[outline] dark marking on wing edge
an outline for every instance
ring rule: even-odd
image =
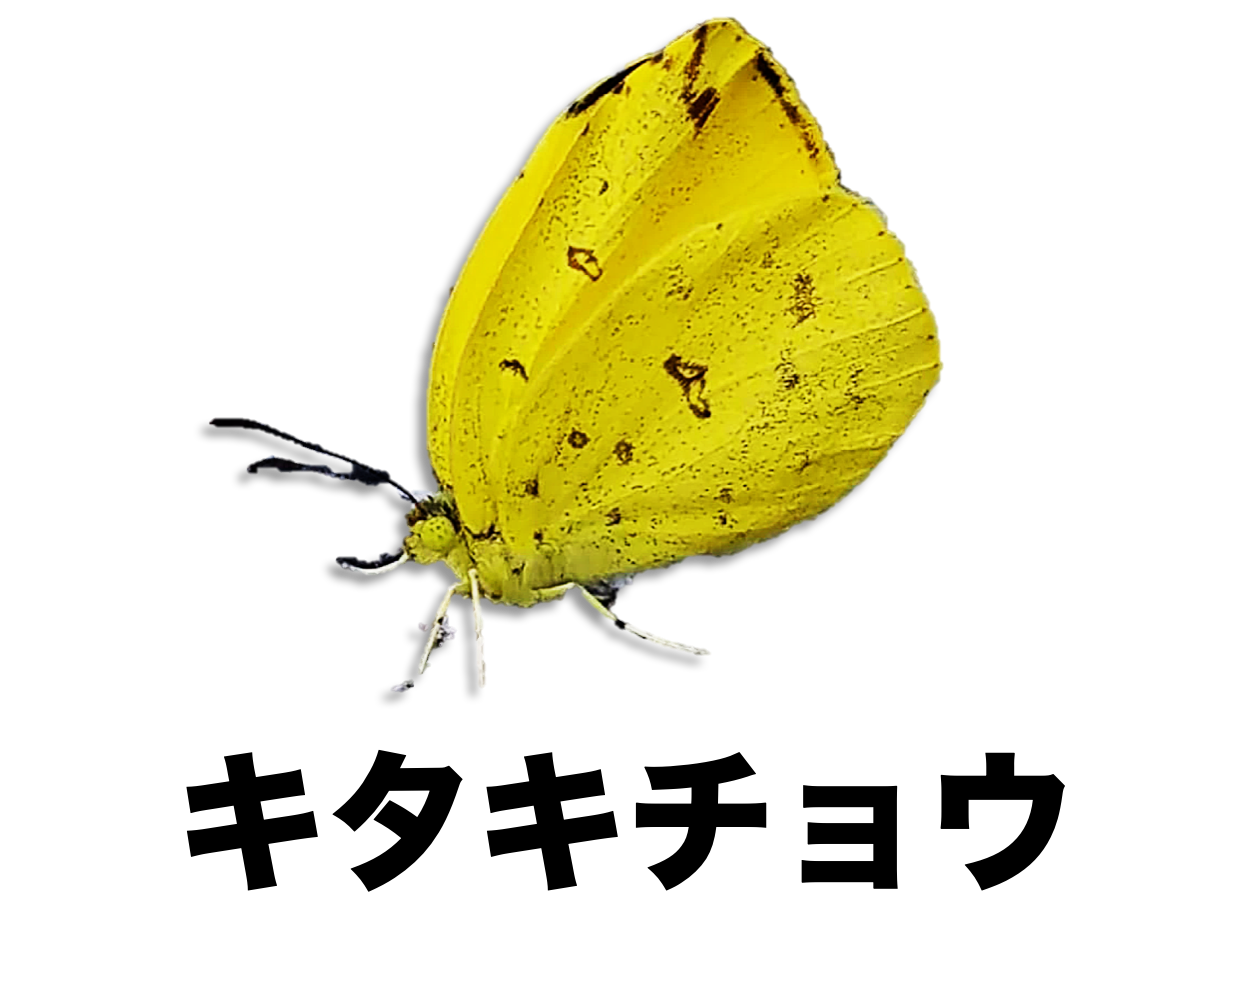
[[[815,138],[813,125],[802,115],[799,109],[788,97],[788,88],[775,64],[768,58],[765,51],[760,51],[754,56],[753,63],[756,70],[772,90],[789,122],[800,132],[802,140],[811,158],[816,158],[820,152],[820,147]]]
[[[707,87],[693,99],[688,108],[688,114],[693,121],[696,130],[700,131],[719,102],[719,95],[715,87]]]
[[[567,117],[575,117],[591,107],[606,95],[620,91],[626,78],[641,65],[654,60],[654,55],[634,63],[601,82],[588,92],[569,106],[565,112]]]
[[[570,446],[576,449],[581,449],[587,444],[589,440],[588,436],[579,430],[574,430],[568,435],[567,440]]]
[[[704,396],[706,366],[683,361],[678,354],[673,353],[663,364],[664,369],[680,385],[690,409],[696,417],[704,419],[711,416],[709,403]]]
[[[755,68],[772,89],[777,97],[783,99],[785,88],[782,79],[772,63],[767,57],[765,51],[759,51],[753,59]]]
[[[684,69],[684,81],[679,95],[695,128],[695,134],[700,131],[719,102],[720,98],[718,91],[711,85],[698,92],[697,83],[703,62],[708,31],[708,25],[702,24],[693,32],[694,48]]]
[[[626,440],[622,439],[616,443],[613,450],[617,458],[621,464],[627,464],[631,462],[633,458],[633,446]]]
[[[694,35],[695,47],[684,70],[686,79],[682,95],[686,102],[692,99],[703,58],[708,27],[705,23],[695,28]]]
[[[602,269],[594,252],[589,249],[569,246],[567,252],[567,262],[570,268],[580,271],[593,281],[597,281],[601,277]]]
[[[499,362],[500,369],[511,371],[519,375],[523,380],[528,381],[528,376],[526,371],[521,362],[515,359],[504,359]]]

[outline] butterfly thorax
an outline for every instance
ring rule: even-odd
[[[451,492],[442,491],[430,498],[419,501],[406,517],[412,533],[404,540],[404,550],[416,563],[429,564],[444,560],[462,582],[468,583],[470,571],[476,571],[481,593],[490,599],[505,604],[527,606],[561,597],[565,589],[553,573],[549,561],[537,555],[531,558],[516,554],[492,528],[484,534],[471,534],[460,522]]]

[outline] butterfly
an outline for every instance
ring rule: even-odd
[[[618,628],[663,645],[701,652],[628,625],[610,610],[625,577],[699,554],[730,554],[824,511],[865,478],[917,414],[941,370],[936,325],[910,263],[877,207],[841,184],[834,157],[788,74],[765,47],[733,20],[710,20],[594,86],[559,114],[499,204],[469,256],[444,313],[433,351],[428,399],[429,453],[440,491],[414,496],[382,471],[351,459],[348,473],[272,457],[249,467],[316,472],[369,484],[391,484],[413,503],[402,549],[373,561],[338,558],[347,567],[378,572],[404,564],[446,562],[456,576],[436,612],[418,670],[445,636],[445,617],[454,594],[473,599],[480,683],[485,682],[480,600],[528,607],[577,589]],[[212,425],[258,429],[334,457],[331,451],[251,420],[217,419]]]

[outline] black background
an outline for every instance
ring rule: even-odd
[[[700,558],[641,575],[620,599],[620,614],[661,634],[714,649],[713,659],[672,654],[626,635],[574,598],[532,609],[486,607],[491,687],[475,690],[469,609],[461,602],[452,611],[461,634],[411,692],[392,696],[387,686],[412,675],[423,638],[414,624],[429,617],[450,579],[447,569],[409,566],[377,579],[339,571],[334,558],[396,549],[404,533],[402,501],[388,491],[304,476],[246,473],[246,464],[268,453],[308,456],[266,438],[210,428],[212,415],[255,417],[391,471],[407,485],[433,488],[424,440],[425,380],[436,323],[461,262],[495,202],[557,110],[602,74],[668,41],[703,14],[600,16],[585,10],[579,17],[464,15],[437,25],[270,25],[200,55],[164,105],[171,117],[150,166],[150,185],[166,188],[167,210],[149,220],[189,245],[155,261],[159,294],[191,352],[183,367],[185,456],[195,479],[184,510],[199,590],[190,603],[192,637],[211,658],[211,679],[226,698],[263,698],[332,718],[358,712],[402,719],[450,695],[469,705],[567,705],[605,702],[641,713],[666,704],[746,717],[803,703],[836,717],[918,710],[930,690],[947,690],[960,671],[939,662],[952,653],[945,631],[953,595],[948,381],[874,476],[826,516],[731,558]],[[944,184],[949,104],[941,69],[912,31],[883,43],[852,25],[759,13],[742,19],[790,67],[837,153],[844,183],[877,199],[917,263],[949,343],[963,286]]]

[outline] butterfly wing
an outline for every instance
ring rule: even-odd
[[[633,572],[695,554],[732,552],[825,509],[865,476],[913,417],[938,374],[937,340],[928,308],[900,246],[872,205],[840,186],[833,158],[789,78],[763,47],[732,21],[711,21],[593,88],[557,119],[486,227],[454,292],[435,347],[429,403],[431,457],[440,481],[453,492],[466,531],[503,542],[510,558],[540,562],[525,579],[549,584]]]

